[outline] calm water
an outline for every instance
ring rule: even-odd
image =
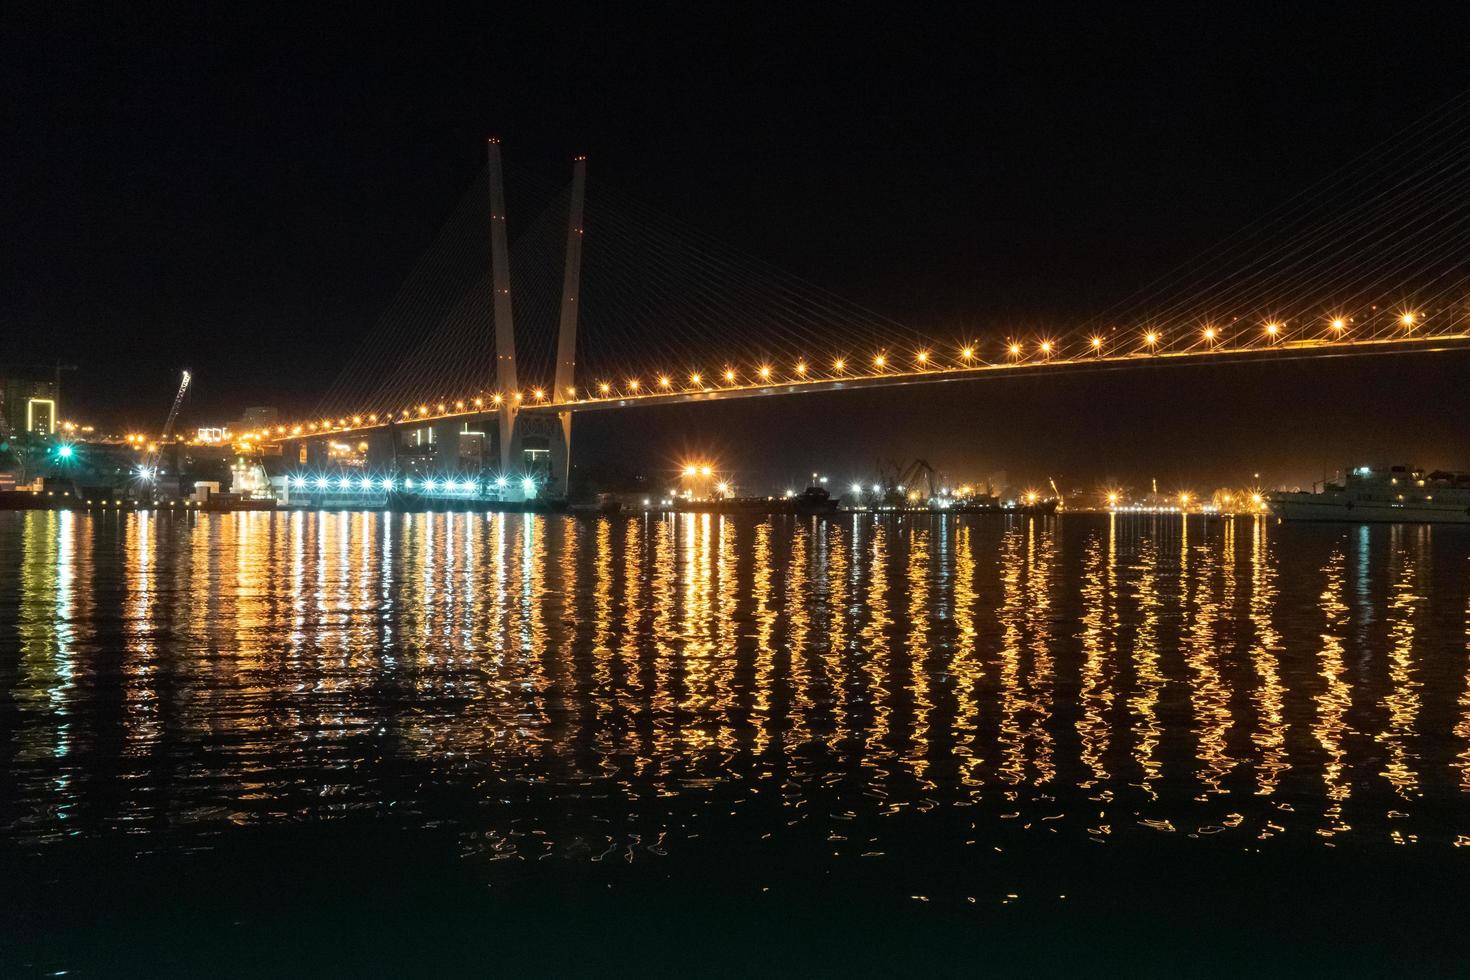
[[[458,514],[1,515],[0,530],[0,867],[9,883],[0,922],[0,966],[6,974],[402,973],[1058,971],[1465,971],[1461,938],[1470,863],[1470,530],[1442,527],[1290,526],[1264,520],[1087,516],[910,520],[681,517],[600,519]]]

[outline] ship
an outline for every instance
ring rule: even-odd
[[[1287,521],[1330,521],[1364,523],[1441,523],[1470,524],[1470,473],[1439,471],[1428,472],[1406,465],[1396,465],[1384,468],[1361,466],[1349,469],[1342,483],[1324,482],[1320,491],[1282,491],[1268,494],[1267,499],[1273,513]]]
[[[704,501],[696,501],[680,505],[681,510],[704,511],[726,514],[747,513],[772,514],[792,514],[807,516],[832,514],[837,511],[839,500],[832,497],[826,489],[813,484],[797,495],[778,497],[733,497]]]
[[[967,499],[944,509],[944,512],[962,514],[1013,514],[1037,516],[1046,516],[1053,515],[1057,512],[1060,500],[1052,498],[1023,499],[1018,501],[1004,500],[994,496],[982,496]]]

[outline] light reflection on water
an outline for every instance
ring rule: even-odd
[[[1111,844],[1158,832],[1226,839],[1445,845],[1470,841],[1470,536],[1458,528],[1277,525],[1266,520],[1160,517],[735,519],[710,515],[584,519],[517,515],[333,513],[102,516],[41,512],[0,515],[0,732],[5,742],[0,824],[9,843],[37,849],[65,836],[154,835],[345,818],[456,828],[474,854],[596,860],[633,851],[675,857],[684,842],[744,823],[741,807],[768,790],[780,804],[763,833],[811,839],[838,854],[882,856],[885,816],[964,809],[970,845],[991,821]]]

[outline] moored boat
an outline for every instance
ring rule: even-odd
[[[1404,464],[1385,468],[1359,467],[1348,470],[1343,483],[1324,483],[1320,491],[1282,491],[1266,495],[1272,511],[1283,520],[1394,523],[1443,523],[1470,524],[1470,474],[1445,471],[1427,472]]]

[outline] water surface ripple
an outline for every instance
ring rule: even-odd
[[[1174,847],[1171,854],[1349,849],[1392,864],[1392,847],[1459,861],[1470,838],[1470,532],[1442,526],[1282,525],[1268,519],[1081,515],[1046,518],[737,518],[697,515],[583,519],[524,515],[347,513],[126,515],[0,513],[0,827],[6,854],[40,861],[80,840],[115,854],[223,848],[250,828],[434,831],[453,839],[457,863],[492,884],[498,863],[545,861],[535,874],[580,875],[574,867],[612,862],[671,868],[717,852],[737,863],[778,852],[788,868],[863,864],[907,901],[1018,902],[1025,883],[956,870],[982,852]]]

